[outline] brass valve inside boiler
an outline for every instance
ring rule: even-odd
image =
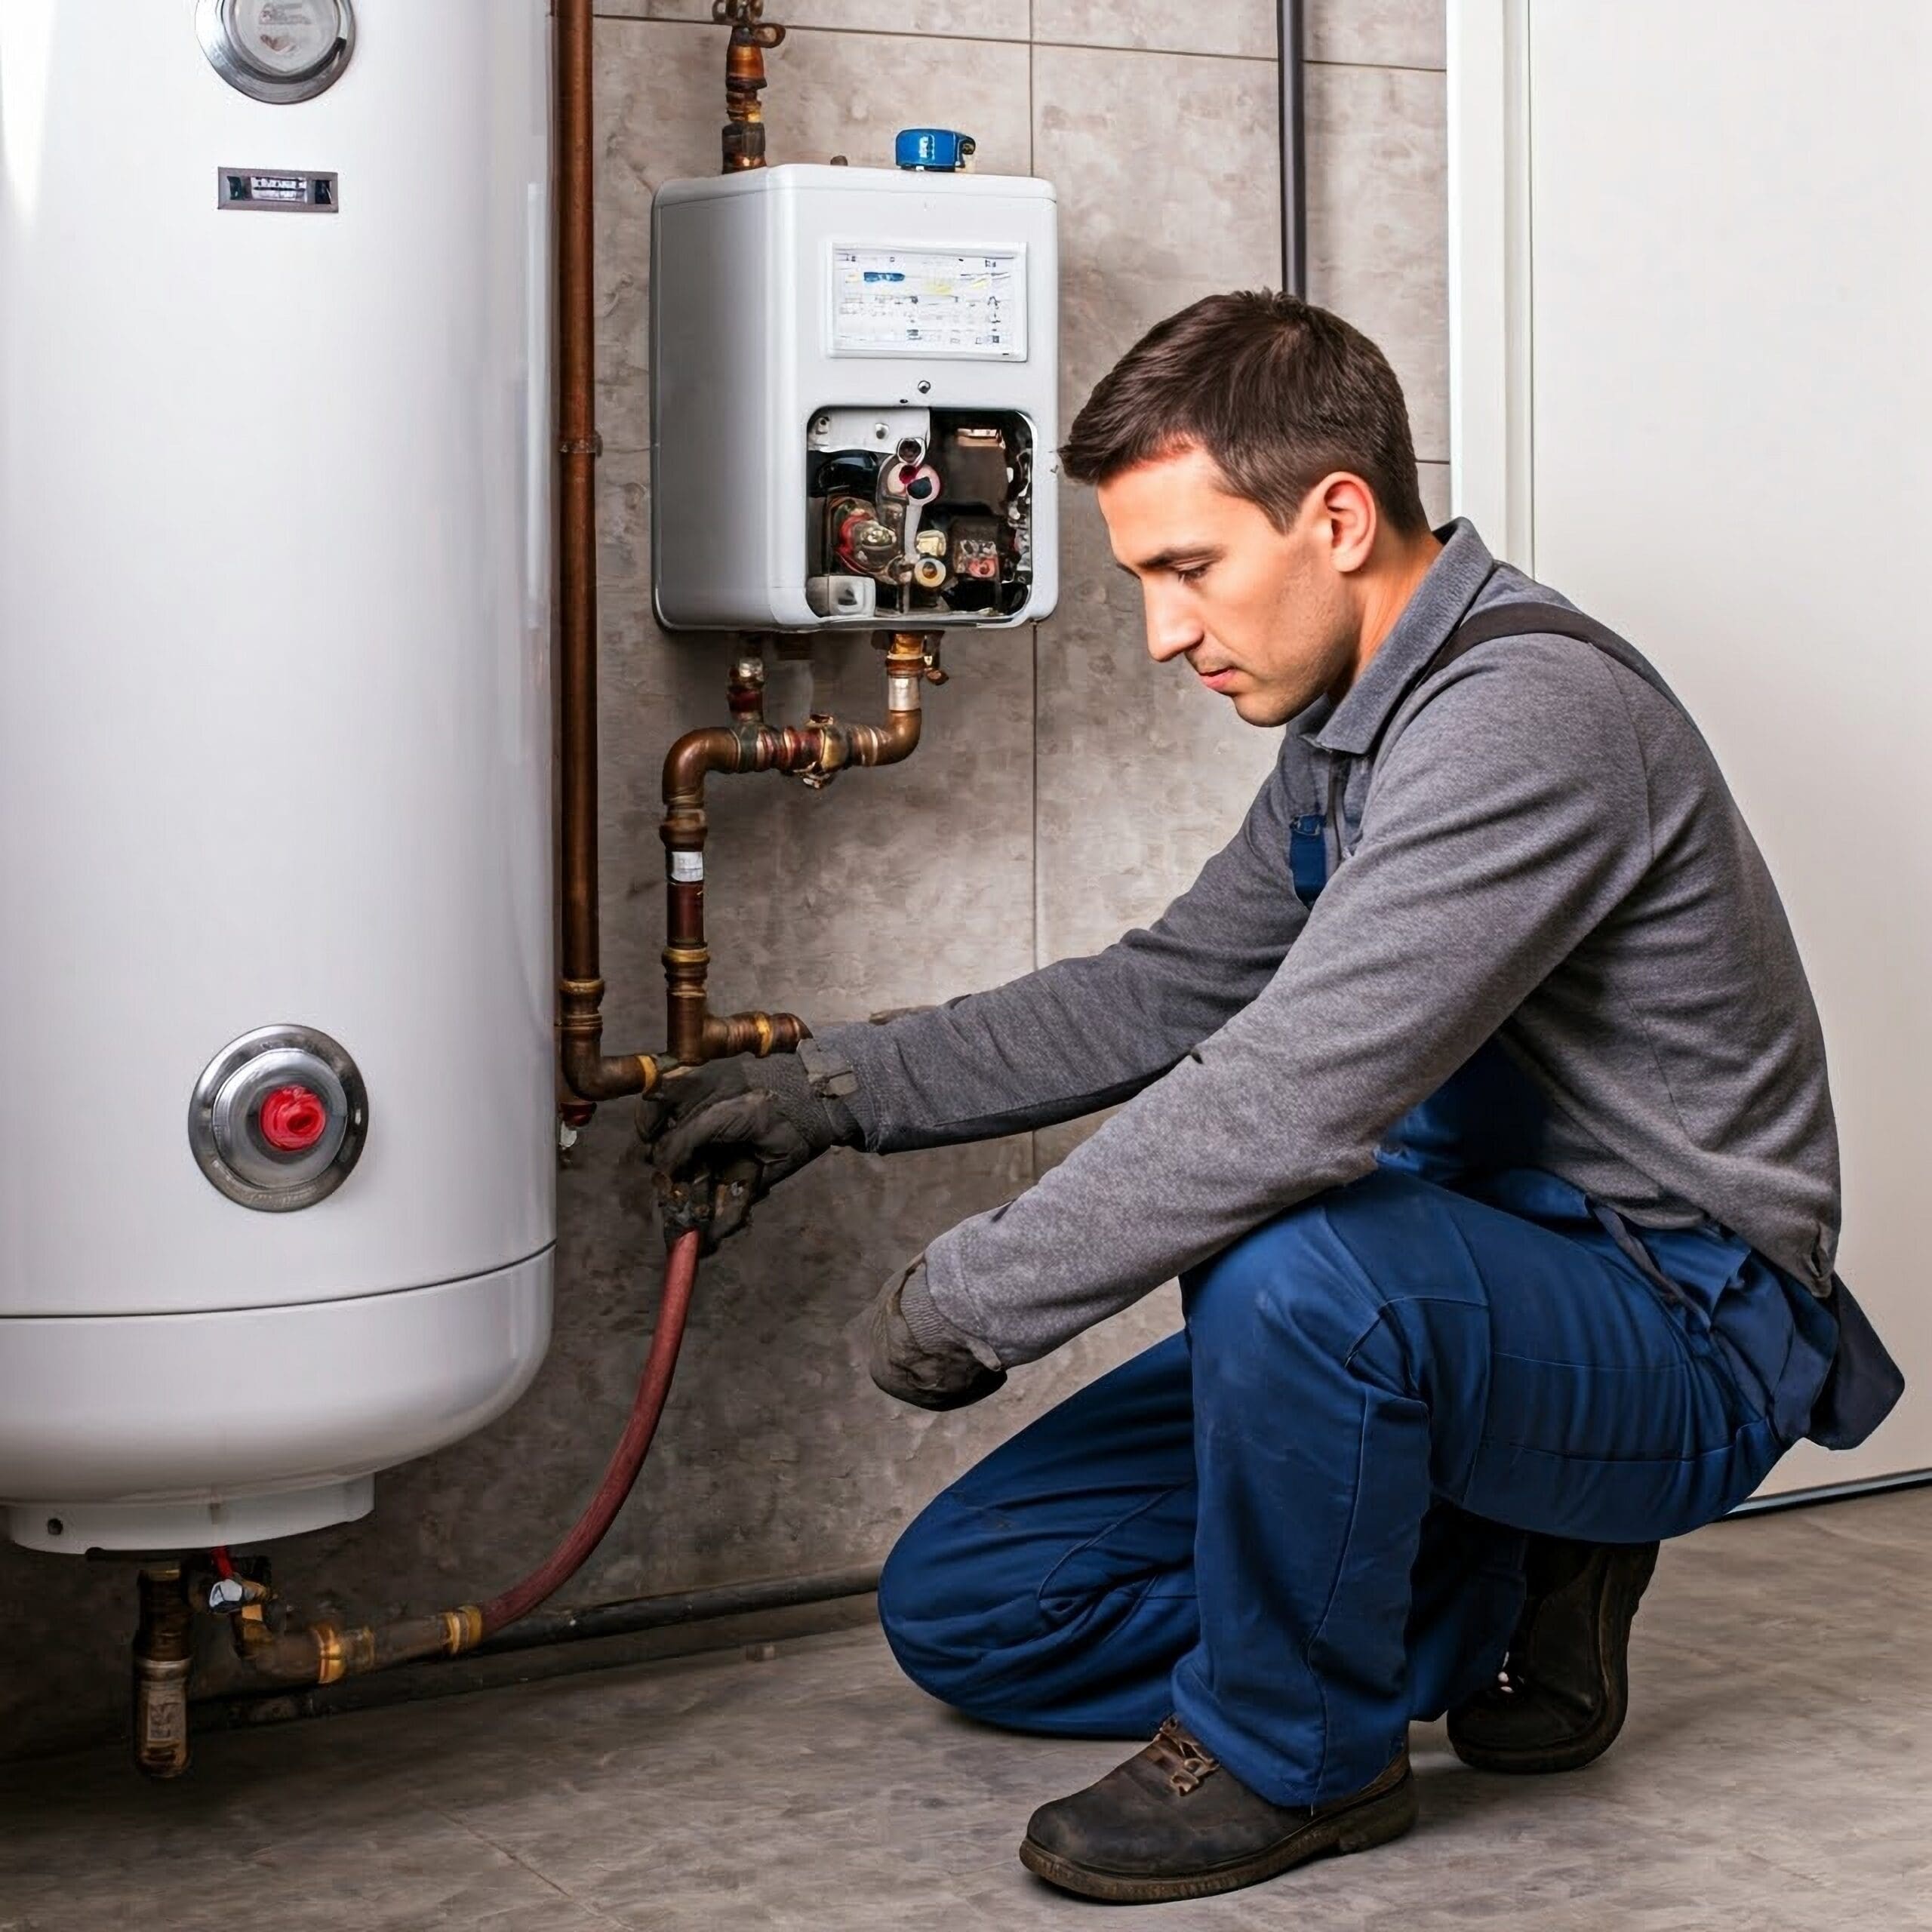
[[[862,445],[869,426],[844,411],[823,412],[813,423],[808,465],[808,574],[829,611],[850,607],[854,583],[865,582],[880,615],[915,617],[949,613],[1009,616],[1025,604],[1031,577],[1029,527],[1030,429],[1017,414],[903,412],[920,426],[883,449]],[[884,423],[869,426],[873,438],[888,431]]]

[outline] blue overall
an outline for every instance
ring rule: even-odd
[[[1355,1792],[1391,1762],[1412,1719],[1433,1718],[1494,1678],[1523,1599],[1524,1532],[1636,1543],[1687,1532],[1742,1501],[1806,1427],[1837,1338],[1830,1311],[1722,1227],[1638,1232],[1561,1179],[1525,1163],[1542,1102],[1494,1042],[1391,1133],[1374,1174],[1302,1203],[1183,1278],[1184,1328],[1080,1392],[995,1451],[928,1507],[894,1549],[880,1584],[881,1622],[902,1667],[931,1694],[980,1719],[1035,1734],[1145,1739],[1173,1711],[1251,1788],[1280,1804],[1316,1804]],[[1294,882],[1306,898],[1321,888],[1318,820],[1296,824]]]

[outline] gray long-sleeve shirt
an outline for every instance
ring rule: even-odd
[[[940,1315],[1011,1364],[1036,1358],[1301,1200],[1370,1172],[1384,1133],[1492,1037],[1548,1099],[1541,1140],[1526,1156],[1646,1226],[1720,1220],[1820,1294],[1828,1290],[1840,1216],[1837,1147],[1818,1018],[1775,888],[1707,746],[1651,670],[1549,635],[1495,641],[1423,675],[1462,618],[1506,601],[1562,601],[1493,557],[1467,523],[1456,524],[1424,581],[1354,686],[1297,718],[1241,829],[1158,921],[1103,951],[883,1026],[841,1026],[821,1037],[857,1075],[849,1104],[875,1151],[954,1142],[1065,1120],[1134,1097],[1064,1162],[1006,1206],[961,1223],[927,1251],[927,1288]],[[1288,857],[1292,820],[1325,814],[1334,875],[1310,911],[1297,897]]]

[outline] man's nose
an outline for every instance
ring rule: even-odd
[[[1145,592],[1145,613],[1147,645],[1150,656],[1156,663],[1164,663],[1190,651],[1201,641],[1202,628],[1185,601],[1161,589],[1149,586]]]

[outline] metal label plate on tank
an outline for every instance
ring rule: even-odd
[[[1028,357],[1024,252],[1017,249],[983,251],[894,249],[834,245],[832,253],[833,304],[831,352],[835,355],[914,355],[1024,361]]]
[[[334,172],[321,173],[223,168],[217,171],[217,206],[224,211],[249,210],[290,212],[337,212],[338,207],[338,176]]]

